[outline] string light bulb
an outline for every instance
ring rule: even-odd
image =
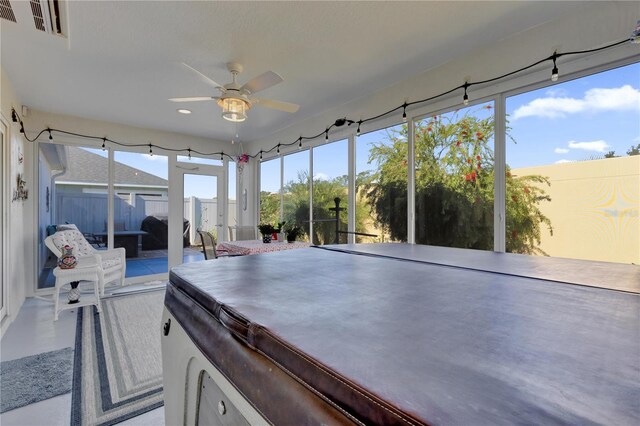
[[[406,101],[403,105],[403,113],[402,118],[405,123],[407,121],[406,108],[407,106]]]
[[[263,158],[263,151],[261,150],[259,154],[259,158],[261,162]]]
[[[301,150],[302,148],[302,138],[301,136],[298,140],[298,149]]]
[[[280,152],[280,142],[277,146],[277,150],[276,151],[279,156]]]
[[[104,152],[106,148],[106,138],[107,137],[103,138],[102,146],[101,147]]]
[[[188,148],[188,159],[190,160],[192,159],[191,154],[191,150],[192,149]]]
[[[149,155],[152,156],[153,156],[152,145],[150,142],[149,147]]]
[[[361,121],[362,120],[358,121],[358,125],[356,133],[356,136],[360,136],[361,131],[360,127],[361,125]]]
[[[329,135],[328,137],[329,131],[329,130],[328,128],[325,132],[325,142],[328,142],[329,140]]]
[[[557,67],[556,62],[557,56],[558,58],[557,52],[554,52],[552,58],[554,66],[552,70],[551,80],[552,82],[556,82],[558,80],[559,76],[559,71]]]
[[[469,85],[468,82],[465,82],[464,86],[464,90],[463,103],[466,107],[469,103],[469,98],[467,93],[467,89]]]
[[[223,161],[224,161],[224,152],[221,152],[220,156],[220,160]]]
[[[49,139],[50,141],[53,140],[52,133],[50,128],[47,129],[49,133]]]

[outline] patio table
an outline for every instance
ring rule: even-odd
[[[245,255],[249,255],[295,249],[310,247],[310,242],[302,242],[298,241],[290,243],[286,242],[277,242],[265,243],[261,240],[242,240],[240,241],[231,241],[218,243],[217,250],[223,251],[227,251],[232,254]]]

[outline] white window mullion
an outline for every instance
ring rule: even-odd
[[[411,244],[415,244],[415,152],[414,154],[415,139],[414,120],[408,120],[408,129],[407,138],[408,144],[407,148],[408,152],[407,157],[408,170],[407,201],[407,242]]]
[[[313,178],[314,174],[313,167],[313,147],[310,147],[309,152],[309,180],[310,178],[309,187],[309,240],[311,244],[314,244],[313,237]]]
[[[355,235],[352,233],[356,231],[356,187],[356,168],[355,164],[356,158],[355,137],[353,134],[349,136],[348,143],[348,213],[348,228],[349,234],[347,234],[347,241],[350,245],[355,243]]]
[[[506,108],[504,95],[498,95],[495,100],[494,117],[494,218],[494,251],[499,252],[506,252],[506,209],[505,205],[506,191]]]

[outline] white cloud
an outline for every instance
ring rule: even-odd
[[[545,94],[550,97],[564,97],[568,95],[568,91],[564,89],[556,87],[546,90]]]
[[[328,175],[321,172],[314,175],[314,180],[322,180],[326,181],[330,180],[330,177]]]
[[[167,157],[162,155],[156,155],[146,154],[142,154],[143,156],[146,160],[157,161],[161,161],[165,162],[167,161]]]
[[[555,148],[554,152],[558,154],[565,154],[569,152],[569,149],[565,148]]]
[[[624,85],[618,88],[594,88],[587,91],[582,99],[578,99],[564,96],[557,96],[549,92],[547,97],[535,99],[527,104],[517,108],[513,114],[513,121],[524,117],[533,116],[551,118],[562,118],[569,114],[584,112],[607,111],[636,110],[640,110],[640,90],[635,89],[630,85]]]
[[[590,151],[605,152],[605,149],[611,147],[603,140],[598,140],[594,141],[584,142],[568,141],[568,147],[574,149],[580,149]]]
[[[576,162],[573,160],[562,159],[557,161],[556,160],[555,164],[560,164],[569,163]]]

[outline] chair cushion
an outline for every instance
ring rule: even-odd
[[[68,229],[70,230],[59,231],[54,234],[52,238],[53,242],[60,252],[63,252],[63,247],[66,245],[73,247],[74,256],[81,257],[94,255],[95,251],[82,234],[82,233],[77,230]]]

